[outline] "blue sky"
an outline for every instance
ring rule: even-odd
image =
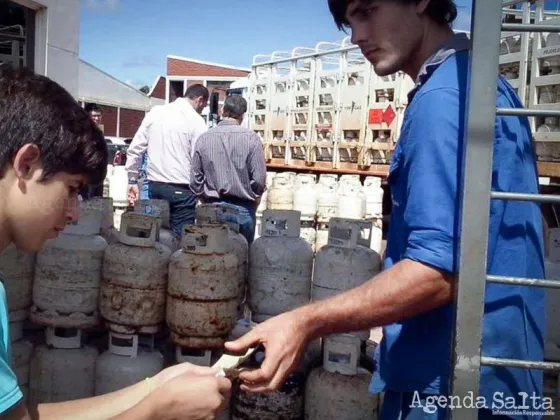
[[[151,85],[156,76],[166,74],[166,55],[184,56],[242,67],[250,67],[254,54],[269,53],[275,50],[291,50],[297,46],[313,47],[317,42],[341,40],[344,36],[334,25],[327,6],[327,0],[104,0],[81,0],[80,57],[119,79],[135,86]],[[457,0],[460,15],[455,25],[461,29],[469,29],[471,0]]]

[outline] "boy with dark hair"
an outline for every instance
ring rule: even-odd
[[[92,120],[68,92],[51,80],[27,70],[16,71],[4,65],[0,69],[0,254],[11,242],[20,249],[30,252],[39,251],[47,239],[55,238],[67,224],[78,220],[79,190],[87,183],[95,184],[103,181],[107,168],[108,153],[103,135]],[[207,418],[218,413],[230,388],[230,382],[224,378],[216,378],[214,369],[182,364],[168,368],[146,381],[112,393],[88,399],[26,407],[14,373],[11,369],[9,327],[5,289],[0,282],[0,416],[6,420],[35,419],[75,419],[86,418],[94,420],[190,419]]]
[[[248,383],[241,388],[259,392],[276,389],[301,357],[302,352],[312,339],[330,334],[358,331],[383,326],[383,337],[376,354],[377,366],[370,388],[371,393],[385,393],[380,419],[446,419],[445,404],[426,406],[437,397],[448,403],[450,378],[454,320],[454,299],[460,239],[460,221],[470,41],[465,34],[454,34],[450,25],[457,15],[455,4],[450,0],[329,0],[329,6],[337,26],[351,28],[351,38],[381,77],[403,70],[417,83],[409,95],[401,131],[390,166],[388,179],[393,203],[384,270],[365,284],[333,298],[311,304],[261,323],[238,341],[225,344],[233,352],[265,342],[266,356],[261,369],[241,373],[240,378]],[[482,356],[540,362],[544,359],[545,289],[487,284],[482,339]],[[541,212],[538,203],[493,201],[491,205],[487,272],[494,275],[542,279],[544,275],[544,254]],[[534,194],[540,190],[528,118],[498,116],[496,120],[492,191]],[[478,411],[478,419],[508,418],[492,414],[493,397],[514,398],[517,407],[539,410],[523,399],[524,395],[542,397],[543,371],[482,366],[479,392],[487,404]],[[500,76],[496,93],[496,107],[501,108],[522,108],[522,103],[504,78]]]

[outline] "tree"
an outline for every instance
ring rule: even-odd
[[[150,89],[150,87],[146,85],[142,87],[139,90],[144,93],[147,94],[149,93]]]

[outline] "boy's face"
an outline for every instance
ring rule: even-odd
[[[79,201],[78,194],[85,180],[83,176],[64,173],[58,173],[49,177],[46,181],[40,181],[42,170],[39,150],[34,145],[27,145],[20,149],[2,181],[7,194],[5,214],[10,239],[20,249],[32,252],[40,250],[47,239],[55,239],[68,223],[77,222],[79,214]]]

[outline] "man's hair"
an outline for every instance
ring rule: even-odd
[[[4,175],[8,164],[12,164],[16,154],[25,144],[34,144],[40,149],[43,174],[41,182],[60,172],[85,176],[88,183],[97,184],[103,181],[106,175],[108,160],[108,150],[103,134],[76,100],[61,86],[47,77],[36,75],[29,69],[14,70],[9,65],[0,66],[0,178]]]
[[[207,88],[201,84],[194,84],[187,88],[186,92],[185,93],[185,97],[189,99],[195,99],[199,97],[203,97],[203,100],[208,100],[209,96],[209,92]]]
[[[450,24],[457,18],[457,9],[454,0],[431,0],[428,5],[425,12],[432,20],[439,24]],[[328,0],[330,11],[339,30],[349,25],[346,17],[346,12],[348,0]],[[420,0],[359,0],[363,3],[366,4],[378,1],[393,1],[403,3],[418,3]]]
[[[97,104],[93,103],[87,103],[84,108],[84,110],[88,113],[94,112],[98,112],[100,113],[102,112],[100,108]]]
[[[232,95],[225,98],[224,105],[223,104],[222,116],[237,119],[241,119],[247,110],[247,102],[242,96],[238,95]]]

